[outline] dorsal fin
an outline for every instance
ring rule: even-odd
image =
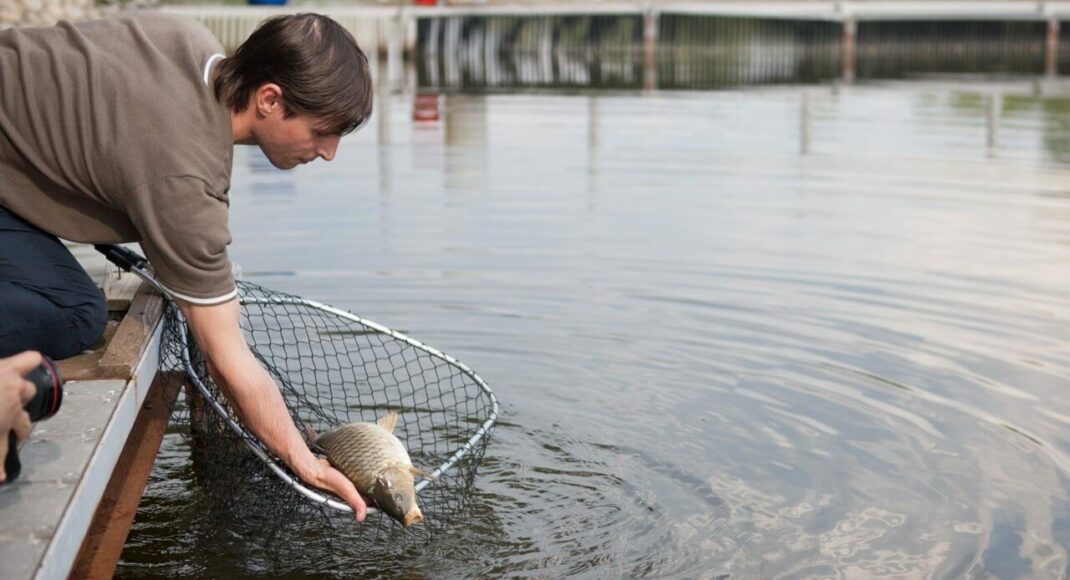
[[[398,416],[396,412],[392,411],[386,415],[377,419],[376,424],[377,424],[392,434],[395,429]]]
[[[323,449],[319,443],[320,436],[316,432],[314,428],[309,423],[302,423],[310,449],[323,452]]]

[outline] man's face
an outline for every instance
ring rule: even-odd
[[[329,161],[333,159],[340,140],[340,136],[323,134],[317,128],[317,120],[296,114],[286,119],[279,110],[278,114],[272,114],[265,118],[258,136],[257,142],[272,164],[279,169],[291,169],[299,165],[321,158]]]
[[[244,142],[254,142],[259,145],[272,164],[281,169],[289,169],[320,158],[330,161],[335,155],[340,139],[339,135],[326,134],[319,130],[317,119],[300,115],[286,116],[281,90],[277,85],[269,83],[260,87],[256,92],[251,103],[255,109],[255,121],[252,128],[253,140]]]

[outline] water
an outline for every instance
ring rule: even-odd
[[[1070,98],[1063,84],[1011,83],[920,83],[690,92],[442,96],[439,122],[412,122],[413,94],[381,95],[373,124],[344,141],[336,160],[285,173],[273,171],[256,150],[238,148],[232,193],[233,256],[251,281],[328,302],[408,332],[472,365],[495,389],[505,405],[466,516],[451,535],[398,556],[375,546],[353,545],[335,560],[316,538],[282,527],[291,545],[267,551],[200,503],[188,451],[179,434],[168,434],[119,567],[120,577],[281,575],[448,577],[873,577],[1047,577],[1067,574],[1070,543],[1070,362]]]

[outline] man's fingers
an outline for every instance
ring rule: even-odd
[[[8,436],[4,435],[0,437],[0,457],[2,457],[6,460],[8,448]],[[3,467],[3,462],[0,462],[0,482],[6,481],[6,474]]]
[[[6,368],[16,373],[21,376],[28,373],[42,363],[42,358],[41,354],[35,351],[26,351],[8,358],[0,362],[0,368]]]
[[[21,402],[25,405],[27,403],[33,398],[37,391],[36,386],[30,381],[22,380],[22,387],[19,394]]]
[[[25,411],[20,411],[16,416],[16,418],[12,428],[15,433],[17,438],[21,440],[24,440],[29,437],[31,430],[31,424],[29,416]]]
[[[367,506],[351,481],[338,471],[330,467],[326,473],[327,485],[348,503],[354,510],[358,522],[363,522],[366,517]]]

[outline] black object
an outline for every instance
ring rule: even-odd
[[[149,261],[135,252],[124,247],[113,245],[95,245],[94,248],[101,253],[110,261],[126,271],[130,271],[134,267],[144,270]]]
[[[47,357],[43,357],[43,363],[23,377],[34,385],[35,393],[31,400],[23,407],[28,414],[31,421],[39,421],[51,417],[59,410],[63,396],[62,382],[58,369],[53,361]],[[11,482],[17,478],[21,470],[21,464],[17,451],[17,439],[13,430],[8,435],[8,450],[5,458],[4,469],[7,477],[6,482]]]

